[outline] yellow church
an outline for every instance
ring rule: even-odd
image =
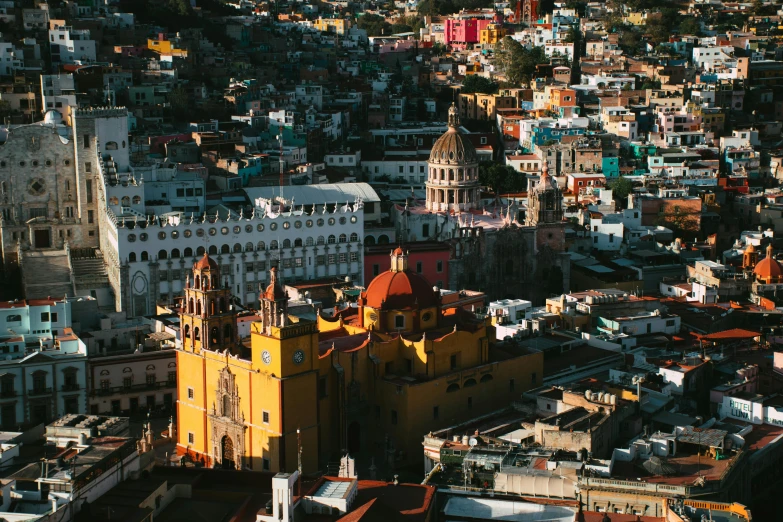
[[[490,318],[459,308],[442,307],[440,291],[408,268],[407,254],[400,247],[391,253],[391,269],[377,276],[360,296],[358,303],[315,321],[288,314],[288,297],[272,267],[270,285],[260,294],[259,321],[252,323],[250,340],[236,338],[236,312],[229,306],[230,290],[220,283],[219,265],[206,255],[193,265],[192,278],[188,278],[181,313],[181,348],[177,351],[178,387],[177,418],[178,451],[211,467],[292,472],[300,463],[304,472],[323,470],[344,452],[394,468],[422,463],[422,437],[427,433],[504,407],[525,391],[540,384],[543,373],[543,354],[510,344],[494,345],[495,333]]]

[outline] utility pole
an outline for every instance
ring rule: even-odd
[[[278,134],[279,146],[279,157],[280,165],[279,180],[280,190],[281,206],[282,204],[283,195],[284,173],[283,150],[283,131],[282,127],[279,136]]]
[[[301,499],[302,470],[302,454],[301,439],[301,435],[300,428],[297,428],[297,439],[298,461],[298,470],[299,474],[298,481],[298,495]]]

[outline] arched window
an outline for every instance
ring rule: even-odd
[[[172,259],[176,259],[180,258],[180,253],[179,249],[175,248],[174,248],[171,253],[171,257]]]
[[[216,326],[211,329],[210,334],[210,347],[220,344],[219,330],[220,329]]]
[[[136,253],[132,252],[130,252],[128,258],[128,262],[136,262],[137,258]]]
[[[158,254],[158,259],[163,260],[167,259],[168,255],[168,251],[161,249]]]
[[[202,316],[202,305],[201,300],[197,300],[196,303],[196,315],[200,316],[201,314]]]
[[[233,245],[233,252],[235,253],[239,253],[242,251],[242,247],[241,244],[237,243]]]
[[[270,243],[270,250],[277,250],[278,248],[278,244],[277,240],[272,240]]]
[[[216,245],[210,245],[208,251],[210,255],[215,255],[218,253]]]
[[[222,313],[226,312],[226,305],[225,300],[224,298],[220,298],[219,301],[219,312]]]
[[[126,196],[124,196],[123,198],[122,196],[121,202],[122,206],[129,207],[130,205],[130,197]]]
[[[117,142],[111,141],[109,142],[107,142],[105,146],[105,150],[118,150],[118,146]]]
[[[336,242],[336,237],[333,235],[329,235],[328,238],[328,244],[335,244]]]
[[[302,239],[300,238],[298,238],[294,240],[294,247],[301,247],[303,246]]]
[[[314,244],[314,239],[311,237],[307,237],[305,243],[306,246],[313,246]]]
[[[227,244],[223,244],[221,248],[221,253],[226,254],[231,252],[231,248]]]
[[[291,248],[291,243],[290,239],[285,238],[283,242],[283,248]]]
[[[137,195],[133,197],[133,204],[136,205],[140,204],[141,203],[141,199],[140,196]]]
[[[119,203],[119,199],[115,196],[113,196],[109,198],[109,204],[112,205],[118,205]]]
[[[340,234],[338,239],[339,243],[345,243],[347,242],[347,238],[346,234]]]
[[[364,242],[366,246],[373,245],[377,244],[374,236],[366,236]]]
[[[194,288],[200,289],[200,276],[196,275],[194,281]]]
[[[211,300],[209,301],[210,309],[210,315],[214,315],[213,316],[217,313],[217,307],[216,309],[217,304],[215,300]]]
[[[379,236],[378,240],[378,244],[388,244],[389,242],[389,237],[385,234],[383,234]]]
[[[198,248],[197,246],[196,254],[197,256],[201,256],[203,255],[205,251],[205,247],[201,246],[199,246]]]
[[[460,386],[456,383],[451,383],[447,388],[446,392],[449,393],[455,392],[460,390]]]
[[[189,299],[188,308],[188,313],[193,314],[194,310],[194,299],[192,298]]]
[[[254,250],[254,246],[252,242],[248,242],[245,246],[245,251],[250,252],[251,252]]]
[[[230,324],[226,324],[224,327],[223,337],[225,342],[229,343],[232,342],[232,327]]]
[[[317,241],[317,245],[324,245],[325,241],[325,240],[324,236],[318,236]]]
[[[357,242],[358,240],[358,234],[354,232],[350,236],[350,242]]]
[[[471,387],[476,385],[477,383],[475,379],[467,379],[463,384],[463,388],[466,388]]]
[[[195,327],[194,330],[194,340],[200,340],[200,332],[199,327]]]
[[[490,374],[485,374],[480,378],[480,382],[483,383],[488,382],[493,380],[493,376]]]
[[[184,337],[186,338],[190,338],[190,325],[187,325],[187,323],[184,327]]]
[[[259,241],[257,245],[257,250],[260,251],[264,251],[266,250],[266,246],[264,241]]]
[[[142,251],[141,254],[141,261],[148,261],[148,254],[146,251]]]

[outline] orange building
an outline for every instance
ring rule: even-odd
[[[177,353],[178,385],[178,451],[210,465],[238,469],[294,471],[300,458],[304,472],[323,470],[346,450],[365,464],[373,457],[377,465],[389,469],[421,462],[421,439],[426,433],[488,413],[515,401],[521,393],[540,384],[543,373],[543,354],[508,342],[496,347],[492,318],[467,311],[460,302],[447,301],[425,278],[408,269],[408,257],[399,247],[391,255],[391,269],[376,277],[358,299],[358,306],[341,309],[332,317],[319,316],[315,321],[288,313],[288,298],[272,268],[270,285],[260,296],[259,321],[252,323],[250,338],[237,343],[235,329],[226,327],[236,317],[222,306],[223,290],[215,287],[220,278],[219,267],[206,256],[193,266],[195,287],[186,291],[185,309],[181,315],[183,345]],[[198,326],[200,339],[193,337]]]

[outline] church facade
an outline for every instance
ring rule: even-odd
[[[563,221],[562,192],[544,166],[539,182],[528,192],[527,215],[521,220],[521,209],[515,204],[504,204],[499,201],[489,209],[481,205],[476,149],[460,131],[456,107],[449,110],[449,130],[433,144],[428,164],[428,179],[426,185],[426,201],[396,207],[393,212],[398,236],[406,241],[435,240],[450,244],[449,289],[471,288],[485,292],[491,299],[522,298],[541,304],[549,295],[570,291],[570,262],[565,250],[565,225]]]
[[[492,318],[441,305],[441,295],[425,278],[409,270],[407,254],[399,248],[391,253],[391,269],[375,278],[359,298],[357,306],[339,310],[332,318],[319,315],[315,321],[289,314],[287,296],[274,269],[270,271],[270,285],[259,295],[259,321],[252,323],[250,339],[236,340],[233,311],[224,307],[220,268],[207,254],[193,266],[181,318],[183,346],[177,351],[178,391],[178,452],[212,467],[292,472],[300,466],[305,473],[323,470],[347,451],[366,467],[372,462],[386,470],[422,463],[421,438],[426,433],[485,414],[517,399],[521,393],[540,384],[544,354],[518,346],[495,347]]]

